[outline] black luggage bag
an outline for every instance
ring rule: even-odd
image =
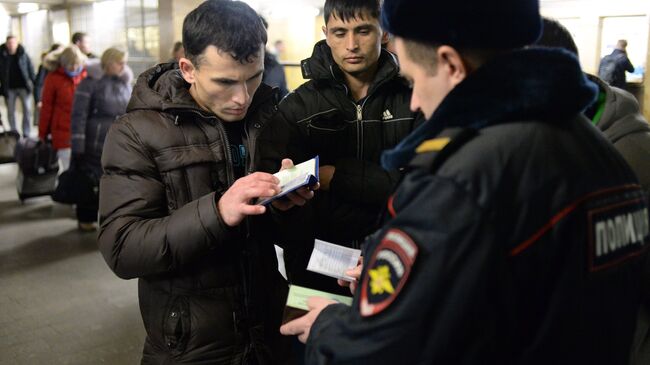
[[[21,136],[15,131],[6,131],[2,125],[2,123],[0,120],[0,164],[6,163],[15,162],[15,147],[17,143]]]
[[[24,138],[17,143],[16,148],[16,159],[19,168],[16,183],[17,192],[20,200],[23,201],[28,198],[47,195],[51,195],[55,189],[57,177],[59,169],[56,153],[49,141],[45,142],[38,139]]]

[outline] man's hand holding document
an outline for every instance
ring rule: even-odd
[[[282,162],[283,166],[281,170],[272,175],[279,179],[279,184],[281,191],[277,194],[271,197],[258,199],[257,204],[265,205],[285,196],[303,187],[312,188],[316,189],[319,179],[318,175],[319,167],[319,159],[318,156],[314,158],[294,166],[291,161],[286,159]]]
[[[314,248],[308,264],[307,269],[342,281],[349,285],[349,283],[356,283],[358,277],[346,275],[346,272],[353,273],[358,266],[360,257],[360,250],[346,247],[319,240],[315,240]],[[351,297],[338,295],[293,285],[290,288],[283,318],[283,324],[302,316],[315,307],[324,307],[330,304],[339,303],[351,305],[352,301]]]

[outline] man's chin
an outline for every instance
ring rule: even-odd
[[[220,119],[225,122],[235,122],[240,121],[244,119],[246,115],[246,111],[240,114],[233,113],[229,113],[221,111],[222,112],[216,113],[215,113],[219,118]]]

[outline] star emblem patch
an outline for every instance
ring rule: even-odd
[[[363,280],[361,289],[360,310],[362,316],[367,317],[375,315],[387,308],[395,299],[403,287],[407,280],[418,252],[418,247],[406,233],[397,229],[391,229],[385,235],[370,259],[367,272]]]

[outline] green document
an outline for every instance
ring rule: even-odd
[[[333,300],[343,304],[351,305],[354,298],[346,296],[338,295],[326,292],[311,289],[295,285],[291,285],[289,290],[287,302],[286,306],[304,310],[304,311],[308,311],[307,301],[309,297],[321,297]]]

